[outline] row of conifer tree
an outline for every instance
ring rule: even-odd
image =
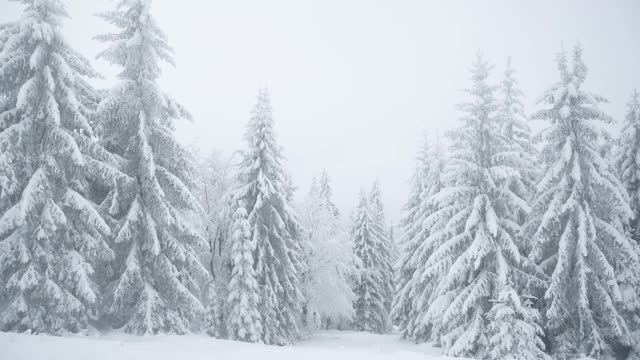
[[[201,157],[175,140],[174,129],[177,119],[190,119],[190,114],[158,86],[162,62],[173,64],[173,52],[151,13],[151,0],[118,0],[114,10],[98,15],[118,30],[95,38],[106,45],[98,56],[119,69],[115,86],[105,90],[93,88],[92,80],[100,76],[86,59],[68,45],[61,29],[67,13],[61,0],[23,0],[24,13],[19,20],[0,25],[0,290],[0,330],[54,334],[120,329],[135,334],[206,332],[218,337],[271,344],[287,344],[302,338],[308,329],[321,327],[353,327],[352,317],[363,318],[361,329],[388,331],[393,279],[390,238],[377,185],[360,202],[367,228],[355,246],[333,202],[328,174],[323,173],[301,204],[293,202],[294,188],[274,133],[269,91],[260,90],[246,130],[246,148],[230,169],[214,157]],[[369,310],[372,300],[384,301],[383,313]],[[366,266],[370,282],[361,286],[358,276]],[[374,241],[388,256],[381,258],[369,242]]]
[[[619,138],[612,138],[609,131],[616,121],[599,108],[607,99],[584,88],[587,70],[582,58],[582,48],[577,44],[569,57],[564,50],[556,57],[560,77],[540,98],[535,112],[530,117],[525,114],[522,94],[509,61],[502,82],[495,86],[489,79],[491,66],[479,55],[471,69],[471,86],[467,89],[468,101],[459,105],[461,125],[449,134],[447,152],[437,138],[426,141],[420,153],[403,221],[403,252],[398,265],[398,287],[391,314],[405,337],[417,342],[436,341],[448,355],[493,359],[535,359],[614,358],[640,359],[640,242],[638,224],[640,213],[640,95],[634,91],[629,102]],[[534,135],[528,121],[533,119],[543,129]]]

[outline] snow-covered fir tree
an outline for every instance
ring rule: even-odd
[[[487,315],[487,326],[488,348],[481,358],[488,360],[551,360],[550,356],[544,352],[545,345],[542,339],[544,332],[538,324],[540,320],[540,314],[529,301],[523,301],[518,294],[511,286],[508,285],[498,292],[498,297],[491,302],[495,303]]]
[[[260,300],[260,295],[254,267],[254,259],[256,248],[256,237],[252,237],[248,214],[243,200],[238,199],[233,217],[233,221],[230,257],[232,269],[230,279],[227,285],[228,296],[227,300],[228,318],[226,325],[226,330],[230,339],[251,342],[256,342],[260,341],[262,333],[261,315],[259,310]]]
[[[355,315],[353,320],[355,329],[379,333],[384,333],[388,331],[388,309],[385,304],[387,293],[384,284],[384,268],[380,260],[380,248],[378,231],[366,192],[362,191],[359,198],[359,203],[354,216],[351,230],[354,247],[354,254],[357,258],[358,272],[354,290],[356,298],[354,304]]]
[[[516,240],[520,227],[512,219],[512,214],[525,210],[527,203],[510,189],[500,185],[516,172],[519,159],[500,132],[500,122],[497,116],[498,105],[495,99],[495,87],[488,84],[490,66],[479,54],[471,69],[472,86],[468,91],[469,101],[460,105],[462,127],[450,133],[451,155],[445,170],[445,187],[434,196],[438,208],[431,216],[432,220],[447,224],[432,231],[426,242],[437,246],[426,262],[422,277],[436,279],[437,285],[433,290],[433,298],[427,314],[441,314],[435,327],[439,327],[440,340],[446,353],[455,356],[473,356],[483,353],[488,345],[485,317],[491,307],[490,300],[497,298],[499,292],[511,278],[526,274],[521,270],[525,262],[519,251]]]
[[[634,240],[640,244],[640,94],[634,89],[627,105],[625,120],[622,127],[618,141],[617,157],[616,162],[619,177],[629,196],[629,202],[633,215],[629,223],[629,230]]]
[[[632,242],[639,257],[640,257],[640,137],[640,95],[635,88],[627,105],[626,116],[620,134],[616,156],[616,165],[620,180],[627,193],[632,214],[627,225],[627,234],[636,243]],[[640,265],[640,261],[635,268],[626,268],[618,272],[617,277],[621,288],[622,304],[622,310],[631,332],[631,339],[640,339]],[[630,359],[640,359],[640,341],[635,341]]]
[[[108,184],[122,175],[108,165],[113,157],[92,142],[93,133],[89,119],[97,97],[86,80],[96,76],[88,61],[68,46],[62,34],[62,21],[67,15],[64,5],[59,0],[23,0],[24,12],[20,21],[0,26],[0,185],[0,317],[0,330],[53,333],[76,332],[87,328],[89,318],[99,317],[101,277],[110,270],[101,266],[111,261],[113,254],[105,240],[112,232],[100,215],[90,193],[93,179]]]
[[[335,217],[339,217],[340,213],[336,205],[334,204],[332,199],[333,191],[330,184],[330,178],[326,170],[323,169],[320,176],[318,186],[319,195],[320,195],[322,199],[329,207]]]
[[[424,265],[434,250],[435,245],[432,241],[427,242],[431,233],[433,227],[444,226],[433,222],[430,217],[437,208],[433,196],[442,189],[442,175],[446,160],[439,140],[434,141],[425,136],[419,155],[412,181],[411,190],[400,224],[403,232],[398,269],[397,291],[395,295],[392,310],[392,316],[402,332],[403,337],[411,339],[417,342],[426,341],[432,339],[432,327],[435,322],[427,316],[428,310],[433,289],[437,282],[430,278],[425,278],[420,275],[424,270]]]
[[[353,246],[345,225],[338,214],[337,209],[331,200],[331,188],[328,176],[324,171],[319,185],[313,182],[309,192],[300,206],[298,212],[306,233],[305,250],[308,263],[308,270],[304,278],[307,318],[306,316],[307,327],[311,330],[321,327],[344,327],[351,319],[353,315],[353,302],[355,298],[351,285],[351,280],[355,272],[353,254]]]
[[[570,67],[565,51],[557,57],[560,80],[545,92],[541,100],[542,109],[533,115],[533,119],[546,120],[550,124],[538,137],[543,142],[542,157],[545,163],[546,172],[538,184],[529,224],[533,247],[532,256],[549,276],[548,285],[544,287],[543,301],[546,333],[552,340],[552,351],[557,358],[564,359],[579,354],[600,358],[609,353],[611,346],[631,345],[629,329],[620,309],[622,298],[617,276],[637,265],[638,257],[624,231],[624,224],[632,215],[624,189],[600,154],[599,143],[606,131],[601,124],[610,124],[613,120],[597,106],[606,99],[582,89],[587,73],[580,46],[575,46]]]
[[[421,231],[420,217],[422,194],[426,184],[425,179],[428,168],[427,160],[430,149],[428,136],[425,134],[417,157],[415,167],[409,183],[409,194],[408,199],[404,206],[400,225],[403,235],[400,241],[401,255],[398,261],[398,272],[396,281],[398,288],[393,300],[391,314],[393,323],[398,325],[402,332],[404,337],[407,337],[406,331],[407,323],[411,317],[410,313],[413,309],[412,299],[408,296],[411,287],[410,283],[416,268],[410,264],[410,258],[415,252],[419,243],[413,240],[417,234]]]
[[[395,290],[394,283],[394,276],[395,272],[394,263],[394,259],[395,249],[392,240],[389,226],[386,221],[379,182],[375,180],[369,195],[369,210],[371,215],[373,233],[377,238],[374,242],[377,247],[375,254],[376,258],[375,265],[379,272],[381,281],[380,285],[383,291],[384,318],[387,323],[384,328],[388,332],[391,328],[391,320],[390,316],[391,306]]]
[[[207,242],[186,219],[184,211],[201,211],[201,207],[190,191],[195,172],[192,157],[174,138],[174,120],[190,117],[186,110],[160,89],[157,81],[161,74],[160,64],[164,61],[173,64],[172,51],[165,36],[151,15],[151,0],[122,0],[116,3],[116,10],[99,15],[109,23],[119,28],[118,32],[96,37],[109,45],[98,57],[122,68],[118,75],[119,83],[107,93],[99,108],[102,146],[124,159],[122,168],[135,182],[127,186],[117,184],[107,197],[108,211],[115,221],[116,233],[112,242],[117,254],[115,274],[109,287],[107,306],[114,327],[124,326],[125,331],[141,334],[164,332],[185,333],[199,325],[204,314],[204,308],[200,298],[203,292],[202,286],[210,279],[210,272],[201,262],[200,255],[208,250]]]
[[[247,213],[252,240],[256,245],[254,257],[257,281],[260,293],[259,307],[262,318],[262,327],[261,340],[267,344],[286,344],[295,341],[299,336],[302,306],[304,301],[301,286],[301,276],[305,271],[306,266],[302,246],[302,228],[289,202],[292,187],[283,167],[283,156],[275,138],[270,96],[266,88],[259,91],[246,134],[248,146],[239,165],[237,188],[234,193],[234,201],[242,201]],[[229,255],[233,259],[238,255],[233,253]],[[229,297],[236,296],[230,292]]]
[[[522,98],[523,94],[519,88],[511,62],[511,58],[508,58],[503,80],[500,87],[500,96],[498,114],[501,130],[507,144],[516,155],[518,162],[512,165],[518,170],[509,175],[504,185],[520,198],[528,202],[532,197],[535,190],[535,183],[537,179],[536,157],[537,151],[531,142],[531,129],[527,123],[528,119],[525,113]],[[528,207],[523,207],[522,211],[513,214],[513,220],[521,226],[524,222],[527,215]],[[530,249],[530,244],[524,239],[519,239],[519,246],[527,253]]]

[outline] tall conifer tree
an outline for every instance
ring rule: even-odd
[[[550,125],[538,136],[545,143],[541,154],[545,163],[546,173],[538,184],[530,222],[530,233],[534,242],[532,255],[549,277],[549,283],[545,288],[543,300],[547,334],[553,341],[553,351],[558,358],[567,358],[572,354],[583,354],[598,358],[605,355],[613,344],[629,345],[631,341],[628,326],[620,311],[622,297],[617,277],[620,272],[637,265],[638,257],[623,229],[626,220],[632,216],[624,189],[601,154],[599,144],[605,131],[599,124],[614,121],[597,107],[606,99],[582,89],[587,73],[587,68],[582,59],[582,48],[576,45],[570,65],[565,52],[560,53],[557,59],[560,80],[544,93],[541,103],[542,108],[532,118],[547,121]]]
[[[471,71],[473,85],[468,91],[471,100],[460,105],[463,125],[451,134],[451,157],[445,170],[445,186],[435,197],[438,209],[431,215],[433,220],[445,224],[432,232],[426,241],[437,246],[427,261],[420,276],[438,281],[428,313],[437,314],[435,327],[439,328],[442,344],[447,354],[457,356],[474,356],[485,352],[488,343],[485,318],[491,307],[491,302],[509,283],[528,273],[521,271],[525,261],[519,251],[516,240],[520,227],[511,219],[512,214],[523,210],[527,203],[509,188],[501,186],[517,169],[516,165],[519,160],[501,133],[500,124],[497,115],[498,106],[495,97],[495,87],[488,84],[490,65],[478,55]]]
[[[292,187],[283,167],[283,158],[275,137],[270,96],[266,88],[258,92],[257,102],[252,112],[245,137],[249,146],[244,153],[238,171],[239,175],[238,186],[233,198],[242,201],[247,212],[252,240],[256,247],[254,257],[257,281],[260,293],[260,310],[262,318],[262,341],[268,344],[286,344],[295,341],[299,336],[303,296],[300,285],[301,277],[306,268],[301,243],[302,229],[294,212],[289,203]]]
[[[628,194],[630,207],[633,214],[627,227],[629,236],[635,241],[636,252],[640,258],[640,95],[635,88],[627,105],[625,120],[622,127],[618,144],[616,164],[619,177]],[[634,339],[640,338],[640,265],[635,270],[631,268],[619,272],[618,278],[622,288],[622,298],[623,310]],[[636,341],[630,359],[640,359],[640,342]]]
[[[121,68],[118,84],[110,90],[100,105],[101,145],[123,158],[122,169],[136,181],[129,185],[116,184],[108,196],[108,211],[116,223],[116,232],[113,245],[117,253],[116,273],[109,287],[108,308],[114,326],[125,326],[126,331],[141,334],[164,332],[185,333],[199,325],[204,315],[204,308],[200,300],[203,292],[201,288],[210,278],[209,272],[200,261],[199,253],[208,249],[208,242],[185,220],[184,211],[203,211],[190,190],[195,170],[191,156],[176,140],[174,134],[174,120],[190,117],[186,110],[159,88],[158,81],[161,74],[160,62],[173,63],[172,51],[167,42],[167,38],[151,15],[151,0],[122,0],[117,3],[116,10],[99,15],[120,31],[96,37],[109,45],[99,57]]]
[[[331,186],[328,176],[324,170],[321,179],[319,187],[314,178],[310,190],[299,207],[300,219],[305,228],[305,254],[308,265],[304,278],[306,324],[308,329],[314,329],[320,326],[341,328],[352,319],[354,295],[351,281],[355,271],[354,264],[353,247],[348,231],[331,199]]]
[[[320,175],[318,187],[319,195],[323,198],[324,202],[328,205],[333,213],[336,217],[340,215],[340,213],[337,207],[334,203],[332,199],[333,193],[330,183],[330,179],[328,174],[326,170],[323,170]]]
[[[90,200],[91,179],[109,184],[122,175],[108,165],[113,157],[90,140],[93,134],[89,119],[96,97],[86,79],[96,76],[88,61],[68,46],[62,34],[62,22],[67,15],[65,8],[59,0],[22,0],[25,9],[20,21],[0,26],[0,149],[0,294],[0,303],[0,330],[52,333],[76,332],[87,327],[89,318],[98,315],[101,293],[98,266],[109,262],[114,257],[105,240],[112,232],[98,212],[97,205]]]
[[[501,96],[499,101],[498,116],[499,125],[506,144],[514,155],[514,167],[516,171],[512,171],[506,178],[504,185],[520,198],[527,202],[530,201],[535,191],[535,183],[537,179],[537,151],[531,140],[531,129],[527,123],[528,119],[525,113],[522,97],[523,93],[519,88],[514,69],[511,64],[511,58],[509,58],[499,90]],[[512,220],[519,224],[523,225],[530,210],[528,206],[522,206],[522,210],[512,215]],[[531,246],[526,239],[518,239],[519,247],[527,253]]]
[[[422,276],[426,262],[438,245],[441,238],[430,237],[432,230],[443,226],[444,218],[438,219],[432,216],[437,207],[433,197],[443,188],[442,175],[446,161],[441,144],[439,140],[433,141],[425,137],[423,146],[420,152],[413,182],[413,189],[405,209],[405,213],[401,222],[404,236],[401,245],[401,256],[399,262],[399,273],[398,290],[395,295],[392,314],[401,330],[404,337],[417,341],[438,340],[432,325],[439,323],[432,316],[437,317],[442,314],[430,314],[428,310],[432,300],[433,290],[438,282],[433,278]]]
[[[384,303],[386,294],[378,260],[378,248],[375,221],[371,212],[367,195],[362,191],[359,198],[359,202],[352,225],[352,236],[354,244],[354,253],[358,261],[359,268],[354,290],[356,298],[354,305],[354,328],[358,330],[382,333],[387,332],[387,311]]]
[[[625,187],[629,197],[629,204],[633,215],[630,220],[629,227],[630,232],[634,240],[640,244],[640,95],[635,88],[627,105],[626,114],[620,134],[616,163],[622,185]]]
[[[231,339],[250,342],[259,342],[262,335],[262,321],[259,309],[260,295],[254,267],[256,244],[251,234],[251,230],[247,212],[243,200],[237,200],[233,217],[231,248],[230,252],[231,274],[228,286],[228,294],[227,304],[228,308],[227,333]]]
[[[372,221],[373,233],[375,237],[374,243],[376,247],[375,256],[375,265],[380,276],[383,300],[383,315],[385,320],[384,331],[389,331],[391,328],[390,312],[395,290],[394,283],[394,273],[395,275],[393,260],[395,249],[393,245],[390,230],[385,217],[380,186],[378,181],[375,181],[369,195],[369,204]]]

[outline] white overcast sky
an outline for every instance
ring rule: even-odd
[[[640,86],[640,0],[451,1],[401,0],[228,0],[224,1],[192,0],[155,0],[154,12],[176,53],[177,68],[167,67],[162,80],[165,89],[189,108],[195,119],[195,123],[179,125],[178,135],[185,144],[196,142],[203,150],[216,149],[228,154],[244,146],[243,133],[258,87],[266,85],[271,89],[278,140],[284,148],[288,167],[299,187],[298,195],[306,193],[311,178],[325,167],[333,179],[336,202],[345,214],[355,206],[360,187],[369,187],[375,178],[380,180],[390,220],[397,221],[405,199],[420,135],[424,130],[442,133],[457,123],[455,104],[464,98],[463,90],[469,83],[468,69],[478,49],[495,64],[494,79],[499,82],[507,56],[511,55],[530,113],[543,90],[557,79],[554,57],[563,43],[569,49],[577,40],[583,44],[585,60],[590,71],[586,87],[611,99],[605,109],[618,120],[622,118],[625,104],[632,89]],[[92,14],[110,9],[115,2],[108,0],[66,0],[71,18],[65,25],[68,42],[92,60],[103,45],[92,40],[93,35],[110,31],[110,27]],[[0,22],[17,20],[21,5],[7,0],[0,0]],[[95,66],[106,77],[101,86],[113,82],[115,71],[102,61],[95,61]]]

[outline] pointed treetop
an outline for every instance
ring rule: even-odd
[[[97,15],[113,25],[121,29],[122,32],[96,36],[97,40],[111,43],[111,45],[96,56],[114,64],[121,65],[123,69],[118,76],[120,79],[147,80],[157,80],[161,74],[160,62],[165,62],[175,66],[173,58],[173,50],[168,44],[167,37],[157,24],[151,13],[152,0],[122,0],[117,3],[116,10],[99,14]]]
[[[318,193],[319,192],[318,187],[317,180],[315,176],[314,176],[311,181],[309,192],[310,195],[314,195]]]
[[[63,3],[59,0],[13,0],[11,1],[19,2],[26,6],[23,15],[23,19],[34,18],[40,19],[44,22],[48,23],[57,27],[61,26],[62,18],[68,18],[69,16]],[[49,44],[51,38],[47,32],[52,30],[57,31],[57,29],[51,29],[41,28],[37,36]],[[59,37],[59,33],[55,35]]]
[[[484,57],[481,51],[479,49],[476,54],[476,58],[471,67],[472,80],[477,81],[486,79],[489,75],[489,74],[493,67]]]
[[[588,71],[588,69],[582,58],[582,46],[578,43],[573,47],[572,64],[572,70],[569,66],[569,59],[566,51],[563,46],[560,51],[556,56],[557,66],[561,76],[562,82],[566,85],[572,82],[575,87],[579,87],[585,81]]]
[[[577,43],[574,47],[573,52],[573,68],[574,74],[577,84],[582,84],[585,80],[587,75],[588,69],[582,58],[582,54],[583,50],[581,44]]]
[[[497,109],[494,92],[496,86],[489,84],[487,80],[493,67],[488,61],[483,58],[481,53],[478,52],[475,60],[470,69],[471,74],[472,86],[464,91],[475,98],[479,98],[481,101],[475,100],[457,105],[458,109],[464,112],[462,119],[467,125],[477,124],[478,121],[484,121],[487,116]]]
[[[563,44],[560,51],[556,55],[556,60],[558,69],[560,73],[561,77],[563,83],[568,83],[570,80],[570,73],[569,68],[566,51]]]
[[[255,138],[262,138],[272,136],[273,119],[272,116],[272,109],[269,90],[263,87],[259,89],[256,98],[256,102],[251,112],[251,116],[245,137],[251,141]]]
[[[523,95],[522,91],[518,88],[518,82],[515,76],[516,72],[512,65],[512,58],[508,56],[504,74],[504,78],[502,82],[502,91],[505,98],[514,100]],[[522,106],[523,105],[518,102],[518,105]]]
[[[270,104],[271,100],[270,90],[267,86],[263,86],[258,89],[257,98],[259,103]]]
[[[381,191],[379,181],[380,180],[376,179],[373,184],[370,193],[370,202],[372,206],[373,206],[375,210],[381,210],[382,206]]]
[[[253,109],[253,114],[272,114],[271,97],[270,93],[269,88],[263,87],[258,90],[256,97],[256,102]],[[271,117],[256,117],[256,120],[271,120]]]
[[[364,188],[361,188],[359,192],[358,198],[358,208],[368,208],[368,199],[366,191],[365,192]]]
[[[630,115],[639,120],[640,120],[640,94],[637,89],[633,88],[630,99],[628,103],[627,104],[627,111]]]
[[[319,189],[321,194],[328,199],[330,199],[332,195],[332,190],[330,186],[330,178],[326,170],[327,169],[323,169],[320,176],[320,180],[319,183],[320,189]]]
[[[325,168],[321,172],[318,191],[322,199],[326,204],[335,216],[339,216],[340,213],[337,207],[332,200],[333,191],[331,187],[331,180]]]

